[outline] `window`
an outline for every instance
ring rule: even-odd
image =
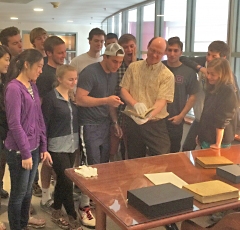
[[[137,9],[132,9],[134,10],[129,10],[128,13],[128,33],[129,33],[135,36],[136,37],[137,21]]]
[[[164,13],[163,18],[164,16],[164,38],[167,40],[172,37],[178,36],[183,43],[184,44],[185,44],[186,16],[186,8],[187,0],[166,0],[164,6]]]
[[[227,41],[227,34],[228,12],[228,8],[229,0],[197,0],[196,5],[196,14],[195,29],[195,33],[194,52],[206,52],[210,43],[215,40],[221,40],[225,42]]]
[[[147,51],[147,46],[149,41],[154,37],[154,30],[155,12],[155,3],[152,3],[152,4],[144,6],[143,9],[143,20],[141,36],[141,50],[145,51],[146,49]],[[146,54],[143,54],[142,57],[144,59],[146,59]]]

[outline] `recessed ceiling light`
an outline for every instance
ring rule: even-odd
[[[159,17],[164,17],[164,15],[156,15]]]
[[[74,22],[72,20],[68,20],[67,22]]]
[[[18,20],[18,18],[16,17],[10,17],[11,20]]]
[[[32,10],[37,11],[43,11],[43,9],[41,8],[35,8]]]

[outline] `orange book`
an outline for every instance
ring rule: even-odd
[[[233,164],[233,162],[223,156],[207,156],[205,157],[198,157],[196,158],[196,162],[204,168],[217,168],[219,166],[229,165]]]
[[[225,200],[231,199],[240,197],[239,196],[239,190],[236,188],[228,184],[218,180],[215,180],[211,181],[203,182],[192,184],[182,186],[184,187],[182,188],[190,192],[194,195],[194,199],[195,199],[202,203],[210,203]]]

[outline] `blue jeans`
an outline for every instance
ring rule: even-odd
[[[6,156],[9,167],[11,183],[11,188],[9,201],[8,208],[8,216],[10,228],[12,230],[20,230],[26,227],[28,222],[29,216],[29,211],[32,194],[32,186],[37,169],[39,160],[39,148],[35,149],[37,150],[32,151],[32,157],[33,163],[32,170],[27,170],[22,167],[22,160],[21,155],[16,153],[16,151],[11,151],[7,150]]]
[[[83,136],[86,150],[87,160],[88,164],[90,165],[109,162],[109,153],[110,133],[110,122],[109,122],[97,125],[84,125],[83,128]]]

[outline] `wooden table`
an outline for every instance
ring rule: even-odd
[[[172,172],[190,184],[193,183],[217,179],[224,180],[216,175],[216,169],[205,169],[198,165],[195,165],[195,158],[198,156],[214,156],[221,155],[226,157],[235,163],[240,163],[240,145],[235,145],[230,148],[217,150],[210,149],[176,153],[150,157],[134,159],[94,165],[98,170],[98,177],[87,179],[74,172],[74,169],[67,169],[66,174],[77,186],[95,202],[96,206],[96,230],[102,230],[106,229],[106,214],[111,218],[123,229],[135,230],[136,229],[147,229],[181,221],[210,214],[216,212],[230,209],[240,207],[240,200],[236,199],[208,204],[202,204],[194,200],[194,206],[192,211],[187,212],[155,219],[150,219],[146,217],[134,208],[127,204],[127,190],[129,190],[154,185],[143,175],[147,173]],[[240,184],[235,184],[225,181],[230,184],[240,189]]]

